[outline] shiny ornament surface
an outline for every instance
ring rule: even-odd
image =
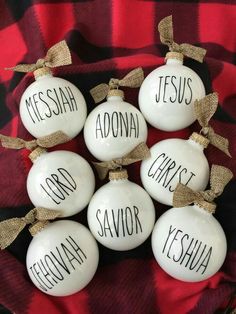
[[[106,161],[121,157],[128,153],[140,143],[142,142],[146,142],[147,136],[147,126],[142,114],[132,105],[126,102],[119,96],[110,96],[107,101],[99,105],[89,114],[84,127],[84,138],[87,147],[93,156],[102,161]]]
[[[45,293],[54,296],[65,296],[73,294],[84,288],[92,279],[97,269],[99,258],[99,254],[97,244],[95,240],[87,228],[77,222],[65,220],[50,223],[41,231],[34,236],[28,248],[26,260],[27,270],[30,277],[36,287]]]
[[[151,233],[155,222],[155,209],[152,200],[145,190],[138,185],[126,179],[119,180],[113,180],[101,187],[93,196],[89,205],[87,214],[89,227],[96,240],[106,247],[118,251],[130,250],[139,246],[146,240]]]
[[[170,58],[167,61],[166,65],[161,66],[150,73],[145,79],[141,86],[139,94],[139,107],[145,118],[153,127],[166,131],[174,131],[182,129],[192,124],[196,119],[194,112],[194,108],[193,104],[196,99],[202,99],[205,95],[205,88],[199,76],[192,70],[182,64],[182,61]]]
[[[87,109],[84,97],[77,87],[65,79],[54,77],[51,74],[47,74],[42,76],[37,77],[35,82],[32,83],[25,91],[22,96],[20,103],[20,116],[25,127],[31,135],[37,138],[48,135],[60,130],[73,139],[81,131],[84,125],[87,114]]]
[[[95,186],[95,178],[92,169],[86,160],[82,157],[75,153],[67,151],[55,151],[50,153],[44,152],[35,160],[33,165],[29,172],[27,179],[27,189],[30,200],[37,207],[43,207],[51,209],[61,210],[61,216],[65,217],[73,215],[79,212],[87,206],[94,192]]]
[[[176,186],[179,182],[190,187],[196,191],[204,190],[208,183],[209,177],[209,167],[208,162],[203,152],[203,146],[191,139],[186,140],[178,139],[167,139],[157,143],[150,148],[151,157],[143,161],[142,160],[140,172],[142,184],[151,197],[163,204],[172,205],[173,192],[174,192]]]
[[[209,213],[196,205],[179,208],[173,208],[164,213],[158,220],[155,225],[152,235],[152,248],[155,258],[164,271],[173,277],[180,280],[190,282],[196,282],[204,280],[215,274],[221,267],[225,259],[227,247],[226,238],[223,229],[215,218]]]

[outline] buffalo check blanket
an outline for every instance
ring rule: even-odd
[[[157,25],[162,18],[168,15],[173,14],[175,42],[185,42],[198,45],[208,50],[203,65],[187,58],[185,64],[197,72],[203,80],[207,92],[218,91],[220,104],[211,122],[216,132],[229,139],[232,160],[211,145],[205,152],[210,164],[214,163],[227,166],[236,174],[236,6],[236,0],[214,1],[122,0],[81,0],[76,1],[58,0],[0,0],[0,132],[5,135],[16,136],[26,139],[33,139],[23,126],[19,117],[19,104],[22,93],[33,80],[32,74],[14,73],[3,69],[21,63],[32,63],[40,57],[44,56],[49,47],[65,38],[71,51],[73,64],[55,69],[54,74],[72,82],[80,89],[85,97],[90,112],[95,105],[89,93],[90,89],[99,83],[106,82],[112,77],[122,77],[133,68],[142,66],[146,75],[155,68],[163,64],[167,48],[160,43]],[[222,196],[217,199],[218,208],[215,216],[221,224],[226,234],[228,243],[228,254],[222,269],[210,279],[197,283],[186,283],[173,279],[162,270],[155,261],[151,250],[150,237],[140,248],[127,252],[114,252],[100,246],[100,261],[98,271],[90,284],[80,292],[68,297],[52,297],[42,293],[34,287],[27,274],[25,263],[27,248],[31,240],[29,233],[26,228],[7,250],[0,252],[0,303],[12,312],[19,314],[35,314],[39,313],[62,314],[111,314],[129,313],[140,314],[178,314],[229,313],[236,305],[234,298],[236,284],[236,183],[233,179],[225,190]],[[31,166],[27,150],[9,150],[0,148],[0,220],[24,215],[33,207],[27,195],[26,186],[27,174]],[[148,147],[165,138],[179,137],[184,139],[194,130],[200,130],[196,123],[189,128],[176,132],[168,133],[157,130],[149,126]],[[61,148],[79,153],[89,161],[95,160],[87,150],[81,133],[77,138],[57,148]],[[128,167],[130,179],[140,184],[139,163]],[[137,106],[138,90],[126,89],[126,99]],[[86,210],[71,218],[86,225]],[[168,208],[155,202],[157,217]],[[102,184],[97,178],[97,188]]]

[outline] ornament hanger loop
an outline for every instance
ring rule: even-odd
[[[119,79],[113,78],[111,78],[109,82],[109,88],[112,89],[118,89],[120,85],[119,82],[120,82]]]
[[[46,67],[46,60],[42,58],[41,58],[39,59],[38,59],[36,63],[36,67],[37,69],[41,68]]]

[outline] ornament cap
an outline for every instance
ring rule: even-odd
[[[196,142],[205,148],[207,148],[207,147],[210,142],[207,138],[198,133],[195,132],[194,131],[190,137],[190,139],[194,141],[195,142]]]
[[[40,77],[47,75],[52,75],[52,72],[49,67],[44,67],[40,68],[36,70],[32,73],[34,73],[35,80],[36,80]]]
[[[30,160],[34,163],[38,157],[47,152],[48,151],[44,148],[38,146],[37,148],[32,151],[29,155]]]
[[[165,57],[165,59],[166,61],[170,59],[173,59],[178,60],[182,62],[183,62],[184,56],[182,53],[176,52],[171,52],[173,51],[169,52],[168,52]]]
[[[117,180],[121,180],[128,179],[128,174],[126,169],[122,169],[118,170],[113,170],[109,171],[109,180],[112,181]]]
[[[206,211],[211,214],[214,214],[216,209],[216,205],[215,203],[211,203],[206,201],[202,201],[198,203],[196,201],[195,205],[196,205],[200,208],[204,209]]]
[[[122,98],[123,100],[124,98],[124,92],[122,90],[116,89],[110,89],[108,92],[107,96],[107,100],[109,97],[116,96],[118,96]]]

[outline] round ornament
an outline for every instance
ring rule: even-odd
[[[89,227],[96,240],[106,247],[113,250],[122,251],[134,249],[143,243],[151,233],[155,222],[155,209],[152,200],[145,190],[138,185],[129,181],[126,170],[114,171],[110,171],[109,176],[110,182],[101,187],[94,195],[91,200],[89,205],[87,214]]]
[[[106,161],[121,157],[125,155],[140,143],[142,142],[146,142],[147,136],[147,128],[146,123],[140,111],[130,104],[124,101],[122,95],[122,91],[118,90],[114,90],[107,98],[107,101],[96,107],[89,115],[85,123],[84,130],[84,138],[87,147],[93,156],[100,160]]]
[[[86,160],[82,157],[75,153],[67,151],[56,151],[48,153],[43,148],[36,148],[30,155],[30,157],[34,163],[28,174],[27,181],[27,189],[30,200],[37,207],[42,207],[59,210],[61,211],[61,217],[65,217],[73,215],[79,212],[87,206],[94,192],[95,186],[95,178],[92,169]]]
[[[150,150],[151,157],[143,161],[142,161],[140,170],[142,183],[144,187],[151,196],[153,198],[160,203],[168,205],[172,205],[173,193],[178,183],[181,183],[190,187],[195,191],[204,190],[207,185],[209,178],[209,167],[208,162],[202,150],[207,147],[209,140],[201,135],[194,132],[188,140],[176,139],[169,139],[161,141],[155,144]]]
[[[60,130],[64,132],[69,138],[74,138],[83,128],[87,114],[87,109],[84,97],[77,87],[68,81],[58,77],[53,77],[49,68],[45,67],[34,71],[34,73],[36,80],[26,89],[21,98],[20,105],[20,116],[25,127],[30,134],[37,138],[45,136]]]
[[[155,225],[152,235],[152,249],[156,260],[163,270],[173,277],[180,280],[188,282],[196,282],[204,280],[215,274],[221,267],[225,259],[227,247],[226,237],[222,228],[216,219],[211,214],[201,207],[196,205],[177,208],[173,208],[164,213],[158,220]]]
[[[64,220],[60,220],[46,225],[43,230],[34,235],[33,239],[30,244],[27,252],[26,263],[28,273],[32,281],[38,289],[47,294],[54,296],[67,296],[76,293],[85,287],[92,279],[97,269],[99,258],[99,254],[97,244],[95,240],[87,228],[77,222]]]
[[[166,58],[167,60],[166,65],[161,66],[150,73],[145,79],[140,89],[139,96],[139,107],[145,118],[153,127],[166,131],[174,131],[182,129],[192,124],[196,119],[194,111],[194,103],[196,99],[204,98],[205,94],[205,88],[199,76],[191,69],[183,65],[183,60],[181,60],[181,54],[173,53],[168,53]]]

